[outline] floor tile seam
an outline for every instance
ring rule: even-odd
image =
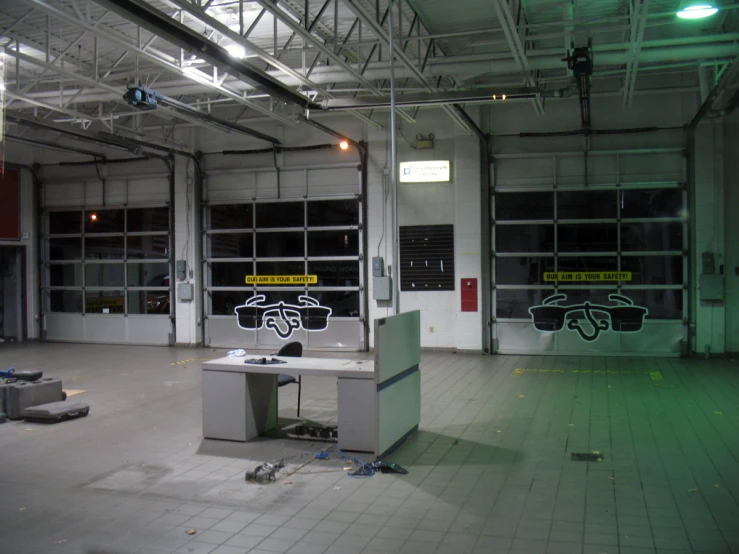
[[[644,481],[642,475],[641,464],[637,455],[637,464],[639,468],[640,482],[643,496],[645,499],[645,506],[650,529],[650,535],[655,548],[657,543],[654,533],[654,528],[653,517],[646,503],[646,496],[644,486]],[[643,411],[645,415],[649,413],[647,408],[646,399],[644,393],[644,386],[640,386],[637,382],[636,391],[638,399],[642,406]],[[644,420],[649,428],[652,436],[652,440],[654,444],[658,444],[657,438],[650,418],[645,416]],[[665,461],[659,449],[657,451],[662,468],[662,472],[665,473]],[[669,486],[669,490],[673,505],[677,506],[676,498],[673,490]],[[684,530],[686,528],[682,513],[678,509],[678,514]],[[628,363],[634,363],[629,360]],[[656,393],[653,389],[651,392]],[[628,402],[627,407],[628,410]]]
[[[736,460],[738,455],[734,453],[726,442],[721,432],[714,426],[714,420],[710,419],[702,408],[699,397],[695,397],[694,393],[697,387],[703,391],[701,395],[710,403],[718,406],[718,404],[704,385],[702,380],[688,372],[689,378],[693,387],[687,387],[684,378],[678,373],[673,373],[680,379],[685,391],[690,391],[695,404],[699,407],[699,411],[704,418],[704,422],[708,424],[707,427],[711,429],[712,433],[722,441],[726,448]],[[730,420],[735,432],[739,433],[739,425],[732,420]]]
[[[703,441],[701,433],[698,433],[694,426],[692,418],[688,418],[687,414],[678,397],[676,401],[680,407],[684,418],[693,431],[708,457],[710,462],[717,474],[721,476],[722,482],[724,478],[722,474],[718,469],[713,459],[710,455],[710,450]],[[691,475],[694,483],[698,483],[697,475],[690,462],[686,461],[686,466]],[[716,519],[716,515],[707,500],[703,498],[705,506],[711,514],[718,529],[718,522]],[[724,480],[724,486],[734,500],[735,506],[739,506],[739,502],[736,496],[729,486],[728,488]],[[668,418],[669,424],[676,438],[680,435],[675,431],[674,419],[672,417]],[[663,395],[657,394],[659,402],[665,412],[666,412]],[[739,466],[739,462],[735,465]]]

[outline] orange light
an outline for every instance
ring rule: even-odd
[[[502,96],[503,101],[504,100],[506,100],[506,96],[504,93]]]
[[[93,214],[90,215],[90,219],[93,221],[96,221],[97,219],[97,215],[93,213]]]
[[[339,145],[342,150],[347,150],[349,147],[348,141],[344,140],[342,140]]]

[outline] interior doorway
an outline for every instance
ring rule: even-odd
[[[22,341],[26,339],[26,324],[27,320],[26,305],[25,247],[13,246],[0,246],[0,338],[5,342]]]

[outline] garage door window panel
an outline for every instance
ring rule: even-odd
[[[558,252],[616,252],[618,243],[617,236],[618,230],[615,222],[611,224],[559,224],[557,230],[557,248]]]
[[[548,224],[505,225],[501,224],[495,226],[495,237],[496,251],[506,253],[510,252],[523,253],[528,253],[549,252],[553,251],[554,239],[554,225]]]
[[[305,234],[302,232],[258,232],[256,235],[256,258],[263,258],[305,257]]]
[[[592,191],[579,190],[575,191],[557,191],[557,217],[560,220],[575,219],[615,219],[617,216],[617,191],[613,190],[609,191]]]
[[[125,213],[124,209],[104,209],[102,210],[87,210],[85,213],[85,221],[84,230],[85,234],[112,233],[123,233],[125,229]]]
[[[308,257],[314,257],[359,256],[359,235],[358,231],[346,230],[348,231],[308,231]]]
[[[523,193],[501,192],[495,195],[495,220],[500,221],[525,220],[554,220],[554,192],[535,192]]]
[[[305,206],[303,202],[283,202],[279,203],[259,203],[255,205],[256,215],[256,229],[275,228],[293,228],[297,227],[301,228],[305,228]]]
[[[495,276],[497,285],[544,285],[544,273],[555,271],[554,265],[555,261],[554,256],[524,257],[516,257],[498,256],[495,260]]]
[[[244,233],[210,234],[208,237],[208,251],[207,256],[210,258],[252,258],[254,254],[254,240],[253,233]]]
[[[253,204],[229,204],[227,205],[213,205],[210,209],[210,228],[214,230],[227,229],[252,229],[254,225],[253,218],[254,208]]]
[[[359,223],[359,203],[355,200],[328,200],[324,201],[307,201],[308,226],[313,227],[336,226],[357,226]]]
[[[49,212],[49,234],[82,234],[82,212],[78,210],[76,211],[69,211]]]

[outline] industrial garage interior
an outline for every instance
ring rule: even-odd
[[[739,200],[739,2],[718,0],[2,0],[0,12],[0,396],[9,419],[0,425],[0,551],[12,553],[151,554],[327,553],[739,554],[739,315]],[[271,357],[288,342],[301,342],[304,358],[372,362],[376,354],[375,331],[395,314],[420,311],[420,424],[380,458],[408,472],[381,472],[370,455],[342,451],[336,377],[302,375],[298,385],[279,387],[278,429],[243,443],[203,437],[203,363],[226,355]],[[51,425],[9,412],[17,374],[37,370],[63,383],[65,402],[89,405],[88,416]],[[249,479],[256,466],[281,463],[272,480]]]

